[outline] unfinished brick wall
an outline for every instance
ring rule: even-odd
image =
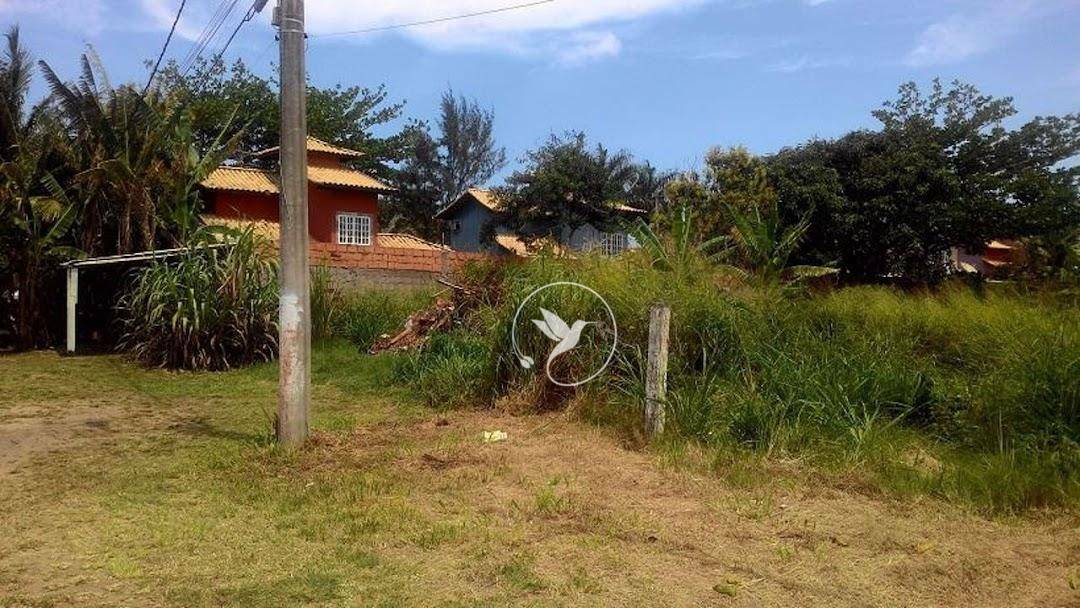
[[[365,247],[316,242],[312,242],[310,250],[310,265],[352,269],[426,272],[435,275],[444,275],[449,274],[471,261],[477,261],[491,258],[488,254],[448,251],[378,247]]]

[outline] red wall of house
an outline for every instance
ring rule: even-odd
[[[376,194],[362,191],[328,188],[312,185],[309,189],[309,231],[313,240],[321,242],[336,243],[336,214],[340,212],[364,213],[371,216],[372,226],[372,240],[374,244],[375,236],[379,231],[378,220],[378,202]]]
[[[353,190],[329,188],[313,185],[309,185],[309,233],[313,241],[329,243],[336,243],[336,215],[340,212],[353,212],[371,215],[372,219],[373,235],[379,232],[378,219],[378,197],[373,193]],[[221,217],[272,221],[279,222],[279,203],[277,195],[230,191],[209,192],[211,213]]]

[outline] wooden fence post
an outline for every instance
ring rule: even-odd
[[[645,429],[648,436],[653,437],[663,432],[665,420],[666,384],[667,379],[669,335],[671,315],[671,309],[664,305],[656,305],[650,309],[649,339],[646,380]]]

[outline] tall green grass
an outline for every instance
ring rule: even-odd
[[[631,255],[617,259],[587,258],[570,262],[543,257],[507,267],[484,279],[499,284],[464,328],[441,338],[412,359],[406,376],[431,403],[490,403],[503,394],[531,386],[542,401],[571,399],[574,393],[547,389],[534,370],[522,370],[510,350],[510,319],[518,303],[536,287],[563,279],[593,286],[611,304],[619,327],[617,363],[587,391],[603,419],[633,428],[641,416],[648,308],[659,301],[673,308],[668,424],[671,435],[719,450],[776,458],[794,458],[844,474],[858,474],[896,492],[930,493],[997,512],[1015,512],[1048,505],[1077,505],[1080,497],[1080,316],[1073,306],[1031,294],[977,293],[961,285],[935,293],[904,293],[884,287],[858,287],[817,295],[777,288],[733,288],[704,274],[680,281]],[[541,303],[568,319],[596,316],[587,298],[554,289]],[[584,369],[603,359],[602,345],[585,342],[572,364]],[[539,332],[519,332],[524,350],[542,352],[551,346]]]
[[[335,283],[328,269],[319,267],[312,270],[311,286],[312,332],[315,340],[344,339],[351,341],[361,350],[366,352],[381,335],[398,333],[409,315],[429,305],[435,289],[342,288]]]
[[[277,294],[276,265],[267,245],[249,229],[240,231],[204,229],[194,235],[190,248],[175,258],[159,260],[138,271],[118,304],[121,333],[120,348],[148,366],[195,370],[223,370],[274,358],[277,350]],[[229,245],[221,247],[223,233]]]

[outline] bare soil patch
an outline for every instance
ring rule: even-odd
[[[507,535],[499,556],[524,554],[538,581],[573,580],[576,572],[594,589],[584,604],[692,606],[1080,606],[1080,594],[1068,584],[1080,557],[1080,532],[1071,517],[996,523],[931,500],[915,505],[807,484],[769,485],[754,490],[734,489],[713,477],[660,467],[652,455],[626,449],[607,433],[569,420],[559,414],[514,417],[475,413],[457,413],[409,427],[393,425],[380,429],[362,429],[348,436],[319,437],[307,458],[310,466],[357,466],[386,458],[388,449],[405,438],[408,446],[394,453],[394,466],[413,492],[414,505],[437,518],[474,513]],[[455,555],[425,562],[443,586],[476,584],[474,579],[455,571]],[[567,599],[548,583],[538,584],[533,594],[561,604]],[[484,445],[482,430],[507,430],[509,441]]]

